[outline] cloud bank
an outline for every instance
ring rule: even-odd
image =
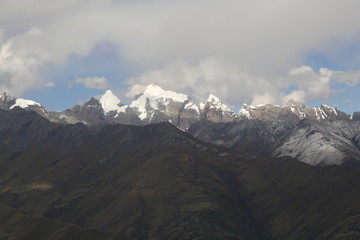
[[[37,72],[37,68],[40,64],[40,62],[37,58],[20,53],[14,53],[14,47],[15,49],[19,40],[21,41],[21,37],[13,38],[9,40],[5,41],[1,38],[1,31],[0,33],[0,90],[8,93],[14,95],[21,95],[30,88],[38,87],[43,85],[43,80],[38,77]],[[36,34],[32,32],[29,32],[24,36],[25,38],[29,35]]]
[[[128,80],[128,84],[133,85],[128,92],[127,97],[131,98],[142,91],[145,85],[152,83],[156,83],[165,88],[187,93],[195,97],[197,100],[202,101],[206,99],[209,93],[214,93],[230,104],[243,103],[261,104],[268,103],[284,104],[291,99],[304,103],[319,99],[324,100],[336,93],[330,84],[337,83],[343,83],[349,85],[357,85],[360,81],[360,71],[351,71],[347,72],[333,71],[322,67],[317,73],[310,66],[303,66],[294,68],[289,71],[287,76],[271,79],[249,74],[237,66],[225,62],[215,58],[210,58],[199,62],[197,65],[190,65],[184,62],[179,62],[169,65],[162,69],[149,71],[137,77]],[[289,92],[289,88],[294,90]]]
[[[137,77],[130,79],[128,83],[141,85],[152,80],[171,90],[181,90],[201,98],[210,91],[215,92],[229,102],[282,102],[289,98],[293,98],[306,101],[327,97],[334,93],[330,86],[333,81],[348,84],[358,84],[358,72],[347,73],[325,70],[318,72],[306,67],[291,69],[301,64],[306,54],[313,51],[336,58],[336,53],[349,44],[359,44],[360,29],[359,18],[360,1],[356,0],[333,1],[321,0],[308,0],[300,1],[278,0],[271,1],[265,0],[185,0],[181,1],[167,0],[134,1],[124,0],[119,1],[67,0],[55,3],[43,0],[13,1],[0,0],[0,39],[1,43],[0,60],[0,88],[16,95],[20,95],[30,88],[45,87],[49,79],[41,79],[39,72],[45,63],[66,64],[70,56],[85,57],[100,44],[110,44],[117,47],[117,54],[142,70]],[[288,93],[287,89],[294,86],[294,90]]]

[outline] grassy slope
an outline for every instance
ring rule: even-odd
[[[85,239],[90,234],[99,234],[99,238],[126,239],[274,239],[329,239],[333,240],[348,239],[359,239],[360,219],[360,174],[358,169],[348,170],[337,167],[327,168],[312,167],[291,159],[241,159],[230,156],[221,158],[217,153],[226,150],[198,141],[167,124],[143,127],[109,126],[92,136],[81,126],[69,126],[64,129],[52,128],[50,132],[44,131],[39,143],[31,138],[27,139],[23,129],[31,126],[24,117],[25,127],[14,125],[18,135],[8,134],[5,138],[16,136],[9,141],[15,143],[21,140],[23,151],[16,151],[0,143],[0,199],[1,209],[0,236],[23,239],[30,235],[32,239],[53,239],[54,234],[61,239]],[[79,132],[85,136],[79,138]]]
[[[67,239],[76,239],[80,240],[95,239],[110,239],[108,234],[97,230],[84,229],[74,225],[57,222],[47,218],[30,216],[23,213],[19,210],[11,208],[0,203],[0,240],[24,239],[29,240],[35,239],[40,240],[50,239],[54,240]]]
[[[348,170],[337,167],[322,168],[309,166],[292,159],[272,160],[266,159],[239,162],[236,168],[237,190],[244,198],[252,212],[254,218],[258,219],[273,236],[278,239],[354,239],[360,239],[360,173],[359,169]]]
[[[146,129],[139,127],[119,129],[108,128],[101,132],[96,137],[92,136],[83,141],[65,155],[61,153],[61,144],[50,145],[45,149],[32,148],[24,152],[15,153],[3,146],[0,156],[0,168],[3,173],[0,177],[0,199],[1,203],[21,211],[28,216],[44,219],[70,224],[85,228],[96,229],[107,232],[116,239],[263,239],[261,231],[254,225],[253,221],[238,199],[231,191],[223,177],[220,168],[214,167],[225,158],[220,157],[207,146],[188,136],[184,137],[183,133],[172,127],[151,126]],[[45,239],[48,234],[41,236]]]

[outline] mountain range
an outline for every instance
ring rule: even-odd
[[[360,113],[356,112],[350,116],[336,108],[325,105],[318,107],[309,107],[297,102],[291,100],[286,104],[282,106],[272,104],[252,105],[244,104],[238,113],[234,112],[229,107],[222,103],[220,99],[211,93],[206,101],[198,104],[194,103],[189,96],[184,94],[166,90],[155,84],[149,84],[142,93],[138,94],[129,105],[124,104],[111,90],[107,90],[104,95],[97,98],[93,97],[85,103],[66,110],[61,112],[55,112],[47,109],[40,104],[30,100],[12,97],[4,93],[0,95],[0,109],[9,110],[17,106],[23,108],[33,110],[51,121],[55,122],[72,124],[78,122],[89,125],[101,122],[121,123],[125,124],[142,125],[167,121],[184,130],[188,129],[190,125],[200,120],[208,120],[214,122],[234,122],[245,119],[262,120],[280,120],[289,121],[293,123],[298,123],[303,119],[307,119],[316,121],[327,120],[359,120]]]
[[[33,101],[12,97],[4,93],[0,97],[0,108],[8,111],[17,107],[36,112],[43,117],[55,123],[68,124],[82,123],[89,126],[103,124],[117,124],[144,125],[164,122],[168,122],[202,140],[233,149],[254,156],[269,156],[273,157],[288,156],[312,165],[357,165],[360,161],[360,113],[356,112],[350,116],[336,108],[325,105],[318,107],[309,107],[292,100],[282,106],[272,104],[254,105],[243,105],[239,112],[235,113],[218,98],[214,94],[210,94],[207,100],[199,104],[194,103],[188,95],[166,90],[155,84],[149,84],[140,95],[139,93],[129,105],[124,104],[111,90],[107,90],[104,95],[97,98],[93,97],[85,103],[61,112],[52,111]]]

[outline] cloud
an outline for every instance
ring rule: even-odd
[[[79,78],[75,80],[75,83],[78,84],[82,84],[89,88],[98,89],[108,89],[110,85],[106,78],[102,77],[90,77],[86,78]]]
[[[44,84],[43,80],[39,78],[37,72],[37,68],[40,64],[38,60],[30,56],[25,55],[18,51],[15,46],[22,36],[18,36],[20,37],[10,39],[4,42],[0,42],[0,89],[12,95],[18,96],[23,94],[27,90],[40,87]],[[24,36],[33,33],[27,33]],[[0,38],[1,41],[1,35]]]
[[[46,85],[46,87],[56,87],[56,83],[54,82],[47,82]]]
[[[226,0],[168,1],[164,0],[150,1],[103,1],[67,0],[61,3],[52,4],[44,0],[30,0],[26,2],[15,0],[2,5],[1,23],[8,29],[30,29],[36,27],[43,30],[43,35],[34,41],[26,43],[35,46],[27,51],[40,50],[45,53],[42,57],[56,61],[62,61],[70,54],[86,55],[99,42],[108,41],[118,45],[122,54],[140,64],[153,67],[160,64],[164,65],[180,59],[189,60],[200,60],[214,55],[226,59],[231,59],[250,69],[266,70],[292,67],[304,52],[315,49],[322,49],[335,39],[343,40],[350,39],[360,30],[360,26],[357,24],[360,2],[353,0],[346,0],[329,4],[327,0],[307,0],[299,2],[284,0],[277,0],[270,2],[266,0],[246,0],[242,1]]]
[[[243,70],[239,67],[226,62],[217,58],[207,58],[193,65],[180,61],[169,65],[162,69],[148,71],[137,77],[129,79],[127,83],[135,86],[131,88],[129,96],[137,94],[142,90],[142,86],[152,83],[156,83],[167,89],[186,93],[193,96],[194,100],[201,101],[206,100],[210,92],[215,94],[229,103],[235,103],[239,101],[250,101],[254,94],[263,92],[273,87],[267,79],[252,75]]]
[[[195,0],[172,1],[164,0],[136,1],[123,0],[119,1],[73,0],[60,1],[55,3],[44,0],[29,0],[25,2],[20,0],[1,1],[0,24],[3,29],[2,38],[5,45],[11,41],[11,58],[1,70],[1,87],[21,94],[28,89],[45,86],[38,73],[41,65],[48,63],[61,65],[66,63],[70,56],[86,57],[98,44],[110,44],[116,47],[118,55],[130,62],[142,71],[141,77],[128,81],[137,85],[152,80],[162,82],[172,90],[182,89],[188,92],[194,92],[200,98],[210,91],[215,91],[222,96],[226,96],[230,103],[237,100],[250,101],[262,101],[267,94],[281,94],[272,101],[280,101],[288,95],[282,90],[293,84],[299,88],[292,92],[292,97],[305,100],[314,98],[325,91],[325,97],[332,94],[327,77],[319,78],[319,73],[302,73],[279,80],[290,69],[301,64],[306,54],[312,51],[323,53],[335,58],[340,50],[335,43],[342,42],[345,47],[347,43],[359,44],[360,27],[358,13],[360,1],[354,0],[333,1],[323,0],[309,0],[299,1],[277,0],[272,1],[264,0]],[[348,84],[359,84],[355,77],[341,80],[337,72],[333,72],[330,79]],[[17,90],[16,85],[21,77],[24,86]],[[165,80],[156,80],[157,74],[168,81],[175,81],[168,84]],[[312,81],[294,79],[301,79],[308,74]],[[14,64],[18,70],[13,72]],[[194,86],[189,85],[193,80]]]
[[[330,88],[330,84],[333,79],[324,71],[320,71],[317,74],[310,66],[301,66],[290,70],[287,77],[280,80],[279,83],[280,86],[294,87],[296,89],[291,92],[283,97],[283,103],[291,99],[301,102],[305,103],[310,101],[317,100],[321,99],[322,100],[326,99],[333,94],[335,94],[334,90]]]
[[[331,78],[332,80],[340,83],[344,83],[351,86],[355,86],[355,85],[359,84],[360,80],[360,71],[350,71],[346,72],[340,71],[333,71],[325,68],[321,68],[320,71],[321,75]]]
[[[255,75],[249,74],[238,66],[229,64],[222,60],[215,58],[208,58],[194,65],[191,65],[184,62],[179,62],[169,65],[162,69],[152,70],[142,74],[140,76],[129,79],[127,83],[134,86],[130,88],[127,97],[132,97],[141,92],[146,84],[156,83],[165,88],[185,93],[195,97],[195,100],[201,101],[205,100],[210,92],[214,93],[227,103],[232,105],[243,103],[262,104],[267,103],[284,104],[291,99],[296,101],[305,103],[316,100],[324,100],[335,94],[336,90],[332,89],[332,84],[343,83],[350,85],[358,84],[360,80],[360,71],[345,72],[333,71],[323,68],[316,72],[310,66],[304,66],[293,68],[289,71],[287,76],[271,79]],[[289,93],[288,89],[293,89]]]
[[[341,83],[345,84],[349,86],[353,86],[357,85],[360,81],[360,71],[350,71],[346,72],[340,71],[333,71],[325,68],[321,68],[317,74],[311,67],[307,66],[301,66],[303,67],[294,68],[289,71],[288,77],[284,79],[287,83],[296,86],[299,90],[292,91],[286,98],[293,95],[294,101],[296,97],[304,102],[307,102],[315,100],[322,100],[326,99],[332,95],[336,94],[338,91],[331,88],[333,84]]]

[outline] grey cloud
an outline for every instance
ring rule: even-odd
[[[69,55],[87,56],[96,45],[103,42],[108,42],[117,46],[119,50],[118,54],[147,70],[142,76],[128,81],[135,84],[146,82],[145,78],[154,78],[157,72],[150,69],[161,69],[161,76],[174,76],[173,71],[179,75],[174,78],[168,78],[169,84],[164,80],[165,85],[174,90],[181,88],[196,93],[200,99],[207,91],[215,89],[231,103],[240,98],[245,101],[266,101],[259,98],[280,92],[289,84],[285,81],[279,80],[279,76],[283,75],[291,68],[299,64],[306,53],[311,51],[325,52],[332,48],[333,39],[345,42],[351,41],[360,31],[358,12],[360,1],[354,0],[333,1],[319,0],[290,1],[286,0],[249,0],[237,1],[233,0],[135,1],[102,1],[68,0],[56,2],[43,0],[13,1],[0,0],[0,24],[4,29],[4,41],[13,41],[12,51],[14,56],[26,62],[33,61],[27,71],[30,76],[28,87],[38,86],[41,82],[36,75],[36,68],[45,62],[65,64]],[[292,94],[305,99],[313,98],[298,83],[300,92]],[[324,82],[313,87],[328,89],[328,85]],[[193,84],[180,76],[196,79]],[[1,71],[11,75],[7,69]]]
[[[44,82],[39,78],[37,74],[36,69],[39,63],[36,59],[30,57],[18,55],[15,53],[13,48],[14,44],[13,38],[5,42],[3,42],[0,48],[0,89],[10,94],[18,96],[23,94],[27,90],[33,88],[40,87]]]
[[[342,82],[349,85],[357,84],[360,80],[360,71],[346,72],[333,71],[323,68],[316,72],[310,66],[303,66],[291,69],[286,77],[282,77],[271,79],[255,75],[251,75],[237,66],[216,58],[210,58],[193,65],[182,62],[169,65],[162,69],[149,71],[137,77],[128,80],[127,84],[136,84],[129,91],[127,96],[132,97],[142,91],[144,85],[151,83],[156,83],[165,88],[187,93],[195,97],[195,100],[202,101],[206,98],[211,91],[230,104],[248,103],[255,104],[273,103],[284,104],[291,99],[305,103],[311,101],[320,99],[324,100],[337,92],[331,88],[331,83]],[[286,90],[291,87],[295,89],[287,94]]]
[[[228,59],[234,61],[251,70],[268,71],[289,69],[301,58],[303,53],[314,48],[321,48],[331,39],[348,39],[360,30],[357,20],[360,2],[348,0],[332,3],[324,0],[308,1],[295,1],[279,0],[270,2],[265,0],[225,1],[216,0],[178,1],[122,1],[116,4],[112,1],[99,1],[69,0],[54,6],[47,1],[32,0],[33,4],[21,6],[24,1],[15,0],[3,21],[21,24],[28,30],[35,27],[43,30],[45,34],[29,44],[48,52],[49,59],[54,60],[63,58],[72,53],[86,55],[99,41],[107,41],[117,43],[121,48],[121,54],[125,54],[128,58],[146,66],[155,66],[167,64],[181,59],[186,60],[199,60],[212,56]],[[41,15],[44,21],[40,24],[36,19],[37,15]],[[6,3],[2,11],[7,12]],[[49,12],[54,15],[44,14]]]

